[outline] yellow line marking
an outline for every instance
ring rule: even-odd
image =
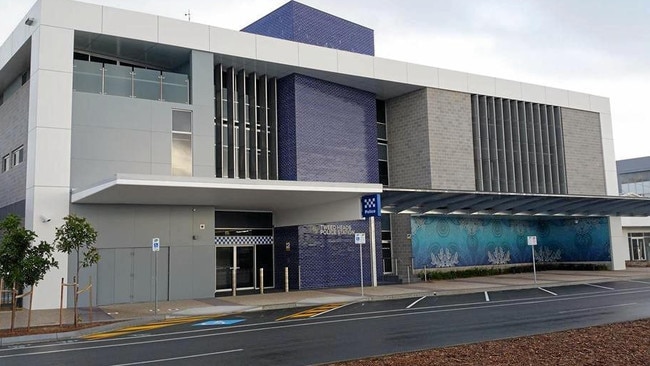
[[[322,305],[312,308],[296,313],[292,314],[276,319],[276,321],[288,320],[291,319],[300,319],[311,318],[316,316],[333,310],[343,306],[346,303],[335,303],[329,304]]]
[[[102,339],[119,336],[140,331],[152,330],[174,325],[188,323],[208,319],[223,317],[226,314],[214,314],[216,315],[173,318],[166,320],[135,326],[131,326],[110,331],[90,334],[82,337],[82,339],[93,340]]]

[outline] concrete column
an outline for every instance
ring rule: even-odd
[[[611,262],[612,270],[623,270],[626,268],[625,261],[628,256],[628,245],[627,240],[622,231],[621,217],[609,217],[609,221],[611,240],[611,252],[612,260]]]
[[[32,35],[31,48],[31,68],[28,127],[25,223],[27,228],[35,231],[39,239],[52,243],[55,235],[55,228],[63,224],[63,219],[69,212],[70,189],[71,129],[73,50],[74,30],[41,25]],[[32,305],[33,309],[57,308],[59,304],[59,289],[61,278],[68,282],[68,256],[58,252],[55,257],[60,267],[49,272],[36,288]]]

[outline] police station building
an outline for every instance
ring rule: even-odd
[[[0,48],[0,217],[16,212],[44,240],[51,241],[64,216],[73,213],[87,218],[97,230],[101,262],[82,273],[81,283],[92,274],[96,304],[154,301],[153,271],[157,264],[158,300],[204,298],[263,288],[284,290],[286,273],[290,290],[360,285],[362,264],[365,285],[407,278],[417,269],[512,264],[531,262],[527,236],[537,237],[536,257],[541,261],[608,263],[612,269],[624,269],[628,251],[619,216],[648,216],[650,206],[645,198],[618,197],[609,99],[604,97],[375,57],[373,30],[293,1],[239,31],[69,0],[39,0]],[[61,277],[69,283],[76,268],[74,259],[58,253],[59,266],[38,285],[34,308],[58,308]],[[382,212],[373,229],[361,210]],[[365,234],[361,262],[355,234]],[[159,238],[159,252],[152,252],[152,238]],[[363,206],[360,197],[370,196]]]

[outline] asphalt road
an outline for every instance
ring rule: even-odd
[[[323,306],[301,309],[289,309],[239,314],[154,325],[136,330],[107,335],[95,340],[86,339],[35,345],[25,345],[0,349],[0,365],[258,365],[299,365],[332,362],[342,360],[528,335],[650,317],[650,280],[640,281],[622,281],[597,284],[471,294],[454,296],[413,298],[396,300]]]

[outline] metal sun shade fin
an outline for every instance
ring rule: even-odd
[[[235,146],[237,139],[235,125],[235,102],[236,96],[235,87],[236,83],[235,78],[235,69],[231,67],[226,71],[227,115],[226,125],[227,137],[227,143],[228,147],[227,152],[227,177],[231,178],[235,178],[236,171],[235,167],[236,157],[236,153]]]
[[[224,115],[222,99],[223,99],[222,93],[223,89],[223,72],[222,65],[220,64],[215,66],[214,73],[215,101],[214,100],[215,108],[214,126],[215,132],[215,177],[222,177],[228,173],[224,171],[224,166],[223,162],[224,158],[223,149],[224,145],[223,136],[223,121]]]
[[[259,166],[258,161],[258,128],[259,130],[257,107],[258,109],[257,78],[257,74],[254,72],[249,75],[247,81],[248,100],[249,104],[248,109],[248,123],[247,121],[249,148],[247,153],[249,158],[248,172],[251,179],[257,179],[258,177]]]
[[[268,80],[268,101],[269,109],[268,113],[269,133],[269,149],[270,153],[269,160],[269,179],[274,180],[278,180],[278,152],[277,154],[278,138],[277,99],[277,78],[272,78]]]
[[[247,94],[246,87],[246,72],[242,69],[237,74],[238,121],[238,178],[248,178],[248,160],[246,157],[248,148],[246,128],[248,111],[246,105],[246,98]]]
[[[481,149],[481,131],[479,119],[480,114],[479,109],[479,99],[478,95],[474,94],[471,97],[471,106],[473,111],[472,116],[472,128],[474,148],[474,158],[475,178],[476,188],[479,192],[484,190],[483,177],[483,169]]]
[[[261,151],[261,155],[259,159],[259,178],[265,180],[269,180],[269,134],[268,111],[268,80],[266,75],[260,76],[258,89],[259,97],[259,115],[260,131],[258,140],[259,148]]]

